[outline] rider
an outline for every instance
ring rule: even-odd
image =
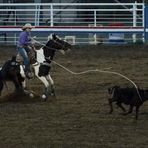
[[[30,24],[28,23],[26,24],[22,27],[22,32],[20,33],[17,45],[17,49],[19,53],[23,58],[24,63],[25,67],[25,69],[24,70],[27,78],[31,78],[33,77],[31,72],[29,59],[28,55],[28,51],[29,53],[34,47],[31,41],[31,33],[30,33],[32,28],[34,27]]]

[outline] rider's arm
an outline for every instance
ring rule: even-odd
[[[19,41],[20,45],[25,46],[27,46],[31,44],[30,36],[29,35],[27,32],[22,32],[20,35]]]

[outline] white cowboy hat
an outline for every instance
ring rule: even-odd
[[[23,29],[30,28],[31,28],[31,29],[35,27],[33,26],[29,23],[28,23],[26,24],[22,27]]]

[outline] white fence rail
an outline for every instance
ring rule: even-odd
[[[41,38],[45,35],[46,41],[48,34],[44,30],[48,31],[48,33],[56,31],[54,27],[58,27],[57,31],[61,34],[63,38],[65,33],[67,37],[68,36],[73,36],[77,39],[75,43],[85,42],[89,42],[90,38],[96,43],[97,41],[97,36],[102,39],[103,37],[104,42],[108,42],[108,33],[121,32],[121,31],[117,29],[123,29],[122,32],[126,32],[125,38],[127,36],[128,40],[133,40],[133,32],[137,34],[138,38],[142,39],[142,34],[141,30],[144,26],[144,3],[28,3],[30,4],[24,3],[18,3],[12,4],[0,3],[0,33],[2,33],[0,37],[0,42],[4,42],[5,38],[9,43],[15,42],[17,37],[20,30],[20,27],[26,23],[30,23],[36,27],[35,29],[36,35],[38,31],[41,33],[39,37]],[[125,30],[124,31],[125,27],[132,27],[128,30]],[[138,32],[137,27],[139,28],[139,32]],[[135,29],[136,31],[131,31]],[[103,31],[105,33],[103,36]]]

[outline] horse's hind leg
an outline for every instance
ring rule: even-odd
[[[23,93],[23,91],[24,91],[22,86],[18,79],[19,78],[13,77],[15,78],[11,81],[14,83],[15,87],[15,93]]]
[[[51,88],[51,96],[55,96],[55,95],[54,82],[50,75],[46,76],[46,77],[49,82],[50,82]]]
[[[109,98],[108,101],[110,108],[109,114],[110,112],[110,115],[113,111],[113,107],[112,102],[113,102],[112,98]]]

